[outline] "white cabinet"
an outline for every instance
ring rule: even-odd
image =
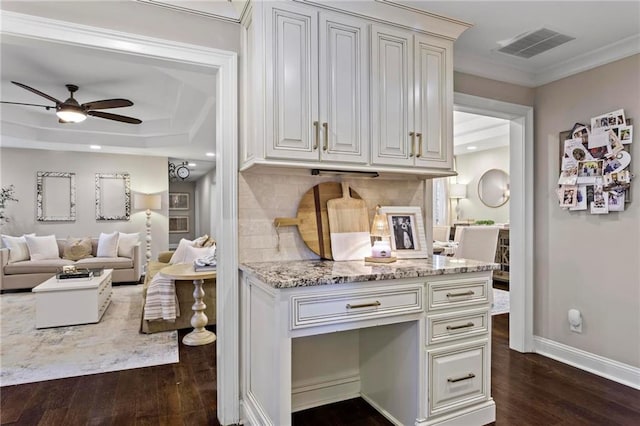
[[[453,107],[452,58],[452,42],[435,37],[386,26],[372,25],[372,75],[371,89],[372,111],[372,164],[443,169],[452,169],[452,111]]]
[[[362,20],[319,11],[309,7],[265,5],[266,73],[267,88],[266,99],[266,158],[279,159],[363,163],[367,162],[368,99],[367,28]]]
[[[241,289],[241,342],[242,400],[248,425],[290,425],[292,411],[361,396],[393,423],[422,426],[480,425],[495,421],[495,405],[490,394],[491,351],[490,340],[491,321],[489,313],[490,299],[488,293],[491,271],[432,276],[417,278],[275,288],[243,270]],[[294,372],[305,371],[303,381]]]
[[[353,171],[374,171],[436,177],[452,175],[452,110],[453,84],[452,43],[469,25],[459,21],[444,20],[434,15],[412,13],[389,2],[369,7],[350,2],[332,4],[330,11],[320,3],[287,2],[251,2],[242,20],[243,28],[240,171],[257,166],[330,169]],[[411,19],[413,31],[405,29],[406,20]]]

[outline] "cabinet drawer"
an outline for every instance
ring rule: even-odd
[[[462,313],[450,314],[439,314],[427,316],[427,345],[475,336],[482,336],[488,332],[489,313],[488,309],[478,309],[480,310],[466,311]]]
[[[488,340],[484,339],[464,345],[451,346],[440,350],[428,351],[428,360],[429,394],[428,409],[429,415],[435,415],[487,400],[489,393],[489,379],[488,375],[490,365],[488,345]]]
[[[383,289],[373,289],[316,294],[315,295],[291,296],[291,329],[301,328],[325,324],[332,324],[350,321],[382,317],[423,311],[423,286],[414,285],[410,286],[395,286]]]
[[[489,281],[485,278],[472,278],[468,279],[448,280],[428,282],[428,311],[458,307],[471,306],[480,304],[489,303]]]

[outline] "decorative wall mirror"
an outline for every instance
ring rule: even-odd
[[[118,173],[106,174],[96,173],[95,184],[96,220],[130,220],[130,175],[127,173]]]
[[[497,169],[490,169],[483,174],[478,183],[478,195],[480,199],[486,206],[494,208],[500,207],[508,201],[510,196],[509,189],[509,175],[505,171]]]
[[[76,198],[75,173],[57,172],[37,172],[37,221],[75,221],[76,211]]]

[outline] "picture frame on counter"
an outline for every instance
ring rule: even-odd
[[[169,210],[189,210],[189,193],[179,192],[169,192]]]
[[[426,236],[421,208],[412,206],[382,206],[379,211],[387,217],[390,233],[391,247],[397,258],[427,258],[429,253],[427,249]]]
[[[189,216],[169,216],[169,233],[189,233]]]

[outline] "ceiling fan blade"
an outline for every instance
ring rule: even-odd
[[[81,107],[87,110],[108,109],[113,108],[128,107],[133,105],[132,101],[126,99],[122,99],[118,98],[119,99],[110,99],[88,102],[81,105]]]
[[[139,124],[143,122],[138,119],[130,117],[114,114],[97,111],[88,111],[87,114],[96,117],[113,120],[133,124]]]
[[[56,104],[56,106],[62,103],[61,101],[36,89],[15,81],[12,81],[12,83],[18,86],[34,93],[47,99],[48,99]]]

